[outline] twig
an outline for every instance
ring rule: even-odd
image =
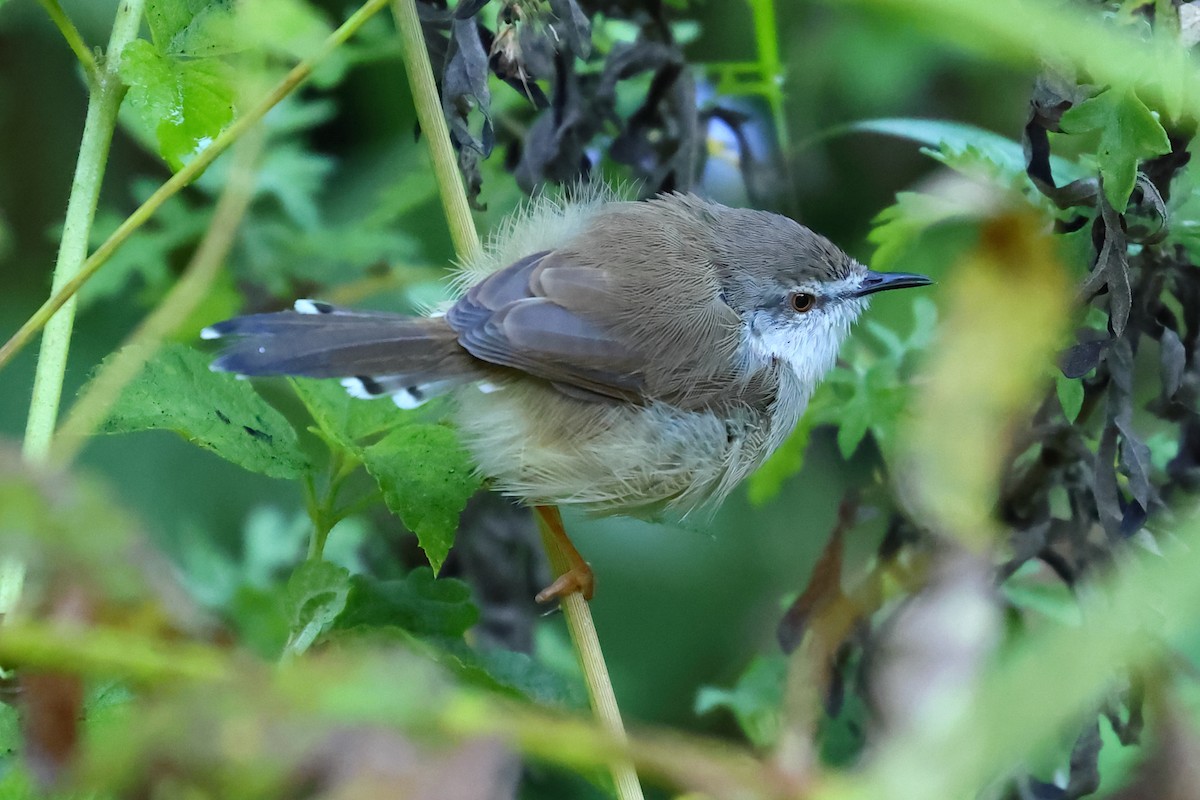
[[[392,8],[403,44],[403,55],[421,127],[429,144],[443,204],[457,253],[461,260],[468,261],[480,251],[480,244],[458,170],[428,57],[414,0],[393,0]],[[602,726],[621,742],[626,735],[588,604],[579,594],[575,592],[563,600],[562,607],[582,667],[593,709]],[[627,759],[615,758],[609,764],[620,800],[641,800],[642,792],[632,765]],[[569,566],[566,557],[539,517],[539,526],[548,557],[556,573],[561,575]]]

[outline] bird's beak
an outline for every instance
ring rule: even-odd
[[[928,277],[920,274],[899,272],[891,273],[879,272],[868,270],[861,286],[852,296],[860,297],[886,290],[924,286],[934,282]]]

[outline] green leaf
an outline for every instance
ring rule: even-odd
[[[165,55],[192,56],[209,56],[231,51],[237,48],[228,39],[234,4],[229,0],[150,0],[145,12],[155,50]]]
[[[1056,377],[1056,392],[1062,408],[1068,422],[1074,423],[1080,412],[1084,398],[1084,389],[1081,380],[1068,378],[1060,373]]]
[[[124,433],[154,429],[175,431],[189,440],[246,469],[273,477],[297,478],[309,469],[309,462],[300,450],[295,432],[282,415],[256,394],[250,384],[231,375],[210,372],[208,365],[210,357],[186,346],[171,344],[166,346],[147,364],[139,377],[128,385],[100,429],[104,433]]]
[[[302,378],[291,378],[290,382],[323,434],[329,439],[357,455],[357,445],[397,427],[413,423],[413,415],[400,409],[388,398],[365,400],[351,397],[344,388],[334,381]]]
[[[1069,110],[1061,118],[1061,128],[1068,133],[1081,133],[1096,130],[1101,133],[1096,157],[1107,200],[1119,212],[1124,212],[1135,183],[1139,163],[1143,160],[1169,152],[1171,148],[1166,132],[1156,117],[1132,90],[1108,89]]]
[[[708,686],[699,691],[695,704],[696,714],[704,714],[723,707],[730,711],[749,740],[757,747],[764,748],[772,746],[778,737],[780,721],[780,712],[787,669],[787,658],[780,655],[756,656],[731,690]]]
[[[350,577],[350,591],[343,612],[334,626],[339,630],[362,628],[398,627],[416,636],[458,639],[478,620],[479,612],[470,599],[470,589],[464,582],[447,578],[436,579],[431,569],[422,567],[413,570],[402,580],[376,581],[363,576]]]
[[[896,196],[896,202],[879,213],[872,221],[873,227],[867,239],[877,246],[871,261],[873,269],[887,270],[910,248],[914,245],[921,234],[930,227],[949,220],[966,218],[970,212],[964,209],[962,205],[947,198],[916,192],[899,192]]]
[[[460,515],[468,500],[481,487],[469,457],[452,429],[443,425],[421,423],[407,425],[390,433],[381,441],[364,449],[361,453],[366,469],[378,482],[388,506],[416,536],[435,572],[439,570],[453,542]]]
[[[854,123],[849,130],[870,132],[902,138],[921,143],[928,149],[922,152],[954,168],[961,168],[965,161],[975,162],[986,161],[993,165],[998,175],[1013,180],[1024,174],[1026,159],[1022,144],[990,131],[967,124],[933,119],[899,118],[881,118]],[[1066,182],[1082,176],[1081,168],[1073,162],[1057,156],[1051,156],[1051,165],[1057,179]]]
[[[291,631],[286,650],[293,655],[303,653],[316,641],[319,636],[331,628],[346,606],[351,587],[349,570],[329,562],[318,560],[309,560],[300,564],[289,579],[286,590],[286,605]]]
[[[290,626],[285,600],[278,589],[269,589],[243,585],[235,593],[226,611],[238,631],[238,641],[252,651],[264,658],[274,660],[282,654],[290,638]]]
[[[146,40],[134,40],[122,53],[119,75],[130,87],[124,101],[138,124],[156,137],[160,154],[173,170],[178,170],[193,156],[209,144],[233,118],[233,72],[217,58],[177,58],[159,51]]]

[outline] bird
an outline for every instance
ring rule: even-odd
[[[641,201],[625,200],[604,187],[571,199],[539,197],[507,219],[477,257],[463,265],[455,281],[457,298],[448,307],[418,316],[347,310],[314,300],[297,300],[292,310],[235,317],[205,328],[202,338],[230,340],[211,368],[247,376],[288,375],[339,379],[354,397],[390,397],[402,409],[414,408],[439,395],[452,395],[452,416],[479,472],[493,488],[535,508],[576,507],[592,514],[679,518],[715,507],[766,460],[794,428],[817,386],[835,364],[839,348],[876,292],[931,284],[924,274],[874,272],[816,232],[780,214],[728,206],[688,193],[666,193]],[[558,525],[555,535],[566,542],[574,573],[538,595],[539,601],[593,588],[590,571]]]

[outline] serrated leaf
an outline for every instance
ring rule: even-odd
[[[293,654],[303,653],[315,642],[320,635],[331,628],[345,607],[351,588],[349,570],[326,561],[310,560],[299,565],[288,581],[286,589],[286,605],[291,631],[286,650]]]
[[[333,381],[298,378],[291,378],[291,384],[322,432],[345,448],[357,451],[357,444],[402,425],[411,424],[412,417],[400,409],[388,398],[364,400],[351,397],[343,387]]]
[[[1108,89],[1065,112],[1061,120],[1061,128],[1069,134],[1100,130],[1100,140],[1096,155],[1098,168],[1103,179],[1105,196],[1114,209],[1123,214],[1135,184],[1138,165],[1142,160],[1170,152],[1171,146],[1166,132],[1156,117],[1133,91]]]
[[[416,536],[435,572],[439,570],[452,544],[460,515],[468,500],[480,486],[471,462],[453,430],[447,426],[423,423],[407,425],[390,433],[381,441],[362,450],[361,455],[366,469],[378,482],[388,506]]]
[[[119,71],[121,79],[130,86],[124,101],[140,125],[155,136],[160,154],[173,170],[178,170],[193,156],[209,144],[232,118],[234,94],[232,71],[216,58],[177,58],[159,53],[147,40],[135,40],[123,50]]]
[[[344,611],[338,619],[335,628],[342,630],[364,627],[398,627],[416,636],[450,638],[459,638],[478,620],[479,612],[470,599],[470,588],[463,582],[448,578],[436,579],[431,569],[423,567],[412,570],[403,580],[379,581],[357,575],[350,579],[350,591]]]
[[[782,656],[756,656],[731,690],[709,686],[701,688],[697,695],[695,709],[696,714],[705,714],[723,707],[730,711],[749,740],[757,747],[764,748],[773,745],[778,736],[784,687],[787,670],[787,659]]]
[[[1081,380],[1069,378],[1059,373],[1056,377],[1056,393],[1065,416],[1068,422],[1074,423],[1080,412],[1084,398],[1084,390]]]
[[[255,393],[251,385],[230,375],[210,372],[208,356],[181,344],[165,345],[146,365],[141,375],[127,386],[100,429],[104,433],[124,433],[146,430],[172,430],[204,448],[246,469],[273,477],[298,478],[309,469],[308,460],[300,450],[295,432],[283,416]]]

